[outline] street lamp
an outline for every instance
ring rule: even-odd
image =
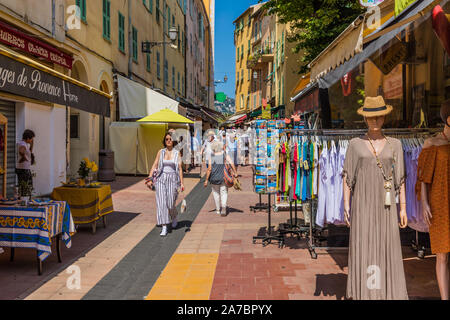
[[[169,30],[169,37],[170,41],[143,41],[142,44],[142,52],[145,53],[151,53],[152,48],[156,46],[169,44],[173,45],[176,41],[178,37],[178,29],[175,27],[171,27]],[[177,48],[176,45],[175,48]]]
[[[169,31],[169,37],[172,42],[175,42],[177,40],[178,34],[178,29],[175,27],[171,27]]]

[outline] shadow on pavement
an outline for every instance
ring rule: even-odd
[[[36,254],[36,250],[24,248],[15,248],[15,260],[10,263],[10,248],[4,248],[4,253],[0,255],[0,300],[18,300],[23,299],[71,265],[115,232],[135,218],[139,214],[122,212],[115,212],[107,216],[107,226],[105,229],[101,219],[97,221],[97,229],[95,234],[92,234],[92,228],[85,226],[79,227],[76,234],[72,238],[72,245],[69,250],[62,242],[61,247],[62,263],[58,263],[55,243],[52,244],[52,253],[43,263],[43,274],[38,276],[37,271]]]
[[[314,296],[320,296],[322,295],[326,297],[331,297],[335,296],[337,300],[344,300],[346,295],[347,275],[342,273],[337,274],[316,274],[316,291],[314,292]]]

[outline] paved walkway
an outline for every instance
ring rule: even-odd
[[[72,264],[81,268],[81,289],[68,289],[66,284],[70,276],[65,270],[29,295],[26,299],[143,299],[154,300],[167,299],[198,300],[317,299],[344,299],[347,275],[347,251],[325,252],[321,250],[317,260],[311,259],[304,240],[289,237],[283,250],[272,244],[264,247],[260,244],[253,244],[252,239],[260,228],[267,225],[267,212],[250,213],[249,206],[258,202],[258,196],[252,192],[250,167],[239,168],[244,191],[229,190],[230,213],[226,218],[215,214],[215,206],[209,188],[204,188],[198,176],[192,175],[186,179],[188,211],[180,217],[180,225],[165,238],[159,237],[160,228],[156,226],[154,193],[150,193],[143,186],[142,178],[120,177],[113,185],[115,210],[140,214],[85,255]],[[404,247],[404,261],[409,295],[413,299],[437,299],[439,295],[434,270],[435,257],[430,256],[423,260],[418,259],[410,247]],[[272,214],[272,222],[275,226],[289,218],[289,212],[284,211]]]

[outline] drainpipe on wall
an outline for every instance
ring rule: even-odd
[[[131,0],[128,0],[128,16],[129,24],[128,22],[129,36],[129,52],[128,71],[128,78],[131,79],[132,79],[132,63],[133,63],[132,59],[133,47],[132,30],[131,15],[132,7]]]
[[[55,18],[56,14],[55,9],[56,11],[55,6],[55,0],[52,0],[52,37],[55,38],[56,36],[56,23]]]

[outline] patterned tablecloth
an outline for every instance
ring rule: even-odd
[[[59,187],[54,189],[52,193],[52,199],[62,201],[67,201],[71,210],[75,224],[86,224],[91,223],[108,214],[113,213],[113,208],[112,193],[110,185],[102,185],[101,187],[91,188],[65,187]]]
[[[51,239],[56,236],[61,234],[64,242],[67,248],[71,248],[71,236],[76,232],[69,205],[64,201],[52,201],[51,203],[38,206],[30,206],[26,207],[20,206],[0,206],[0,247],[25,248],[30,248],[37,249],[39,260],[44,261],[51,253]]]

